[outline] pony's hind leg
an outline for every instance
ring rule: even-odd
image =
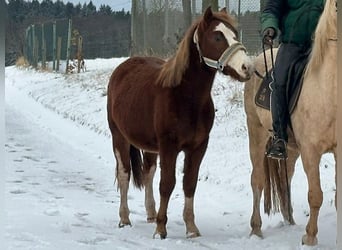
[[[183,186],[185,198],[185,202],[184,207],[183,216],[186,226],[186,235],[188,238],[192,238],[200,236],[200,232],[195,224],[193,207],[195,190],[197,185],[198,175],[200,164],[206,151],[208,140],[205,140],[199,147],[194,150],[189,152],[189,151],[185,152],[184,169]]]
[[[122,136],[111,127],[113,148],[114,153],[116,160],[116,177],[120,194],[120,203],[119,214],[120,218],[119,227],[123,227],[127,225],[131,225],[129,217],[130,212],[128,206],[127,198],[130,178],[131,169],[130,162],[130,154],[129,156],[130,145],[126,142]]]
[[[129,215],[130,211],[129,211],[127,199],[128,193],[129,184],[130,176],[130,168],[129,161],[127,161],[128,152],[126,156],[125,152],[120,153],[120,152],[116,147],[115,149],[115,155],[117,163],[117,171],[116,175],[118,183],[118,187],[120,191],[120,203],[119,214],[120,218],[119,227],[123,227],[127,225],[131,225],[130,218],[129,220]]]
[[[154,175],[156,170],[157,154],[149,153],[145,152],[144,155],[143,171],[145,191],[145,205],[147,216],[147,222],[150,223],[155,222],[156,218],[155,202],[153,192],[153,181]]]

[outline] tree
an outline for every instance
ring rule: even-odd
[[[74,15],[77,16],[81,16],[81,12],[82,6],[79,2],[74,8]]]
[[[187,0],[182,0],[183,11],[184,15],[184,30],[187,30],[188,27],[190,27],[192,21],[191,16],[192,18],[191,13],[191,1]]]
[[[108,5],[101,4],[101,5],[98,12],[100,14],[106,15],[110,15],[112,14],[112,10],[110,6]]]
[[[91,0],[87,6],[87,15],[94,15],[96,12],[96,7],[93,3]]]
[[[59,0],[57,0],[54,4],[54,17],[58,18],[62,18],[65,17],[65,5],[63,1]]]
[[[65,7],[65,13],[68,18],[71,18],[74,14],[74,5],[72,3],[68,2]]]

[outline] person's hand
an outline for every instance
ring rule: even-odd
[[[273,40],[275,37],[275,32],[274,28],[268,27],[270,28],[266,28],[263,33],[263,44],[265,45],[272,46],[273,44]]]

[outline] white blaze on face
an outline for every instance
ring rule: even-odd
[[[238,50],[227,63],[226,61],[224,65],[228,65],[236,71],[239,75],[244,76],[246,75],[246,66],[249,70],[250,69],[252,64],[251,60],[247,55],[244,50]],[[234,32],[222,23],[220,23],[220,24],[216,26],[215,31],[219,31],[223,34],[226,39],[229,46],[231,46],[236,43],[238,43]]]

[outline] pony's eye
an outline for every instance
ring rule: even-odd
[[[221,32],[217,32],[216,34],[215,32],[215,41],[218,42],[224,41],[224,37],[222,33]]]

